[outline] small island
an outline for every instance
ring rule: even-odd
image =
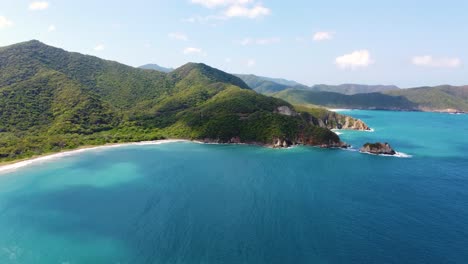
[[[364,153],[368,153],[378,155],[395,155],[396,153],[396,151],[387,143],[375,142],[377,143],[368,143],[364,144],[362,148],[361,147],[360,152]]]

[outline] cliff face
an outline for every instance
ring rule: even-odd
[[[326,128],[331,129],[340,129],[357,130],[361,130],[366,131],[371,130],[363,121],[349,116],[344,115],[329,111],[324,112],[319,115],[315,115],[310,117],[310,122],[315,125]]]

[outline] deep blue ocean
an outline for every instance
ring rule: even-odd
[[[11,172],[0,174],[0,263],[46,264],[109,263],[259,263],[468,263],[468,115],[454,115],[434,113],[371,111],[345,111],[345,113],[364,120],[375,132],[342,131],[341,138],[356,148],[367,142],[387,141],[398,151],[411,156],[407,158],[376,156],[349,150],[335,150],[306,147],[275,149],[238,145],[208,145],[193,143],[172,143],[159,145],[129,146],[89,151],[24,167]]]

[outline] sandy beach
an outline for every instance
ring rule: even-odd
[[[134,145],[156,145],[169,143],[182,142],[194,142],[194,141],[179,139],[165,139],[163,140],[147,141],[127,143],[106,144],[101,146],[84,146],[77,149],[64,151],[56,153],[49,154],[45,154],[40,156],[34,157],[28,159],[16,161],[12,161],[11,163],[6,163],[0,166],[0,173],[12,171],[17,169],[23,167],[33,164],[44,162],[51,160],[73,155],[79,154],[85,152],[96,150],[100,150],[110,148],[114,148],[127,146]]]

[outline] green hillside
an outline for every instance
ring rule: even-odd
[[[396,86],[390,85],[372,85],[350,84],[332,85],[320,84],[309,87],[300,83],[283,79],[275,78],[263,77],[250,74],[235,74],[240,78],[247,83],[249,87],[260,93],[266,94],[270,95],[270,94],[290,89],[299,89],[320,92],[331,92],[349,95],[380,92],[400,89]]]
[[[274,97],[283,99],[293,104],[308,104],[317,105],[334,108],[374,109],[391,110],[426,111],[436,111],[449,112],[453,111],[464,112],[468,112],[468,86],[454,87],[456,86],[440,86],[436,87],[427,87],[393,90],[380,93],[375,93],[348,95],[328,92],[321,92],[299,89],[289,89],[273,94]]]
[[[239,78],[203,64],[189,63],[169,73],[134,68],[125,65],[48,46],[38,41],[31,41],[0,48],[0,162],[87,145],[172,138],[196,139],[219,142],[241,142],[271,145],[279,140],[312,145],[335,145],[339,143],[339,137],[328,129],[315,126],[300,114],[295,113],[293,106],[283,100],[269,97],[255,93]],[[287,115],[278,109],[290,109],[295,114]]]
[[[385,94],[396,96],[401,96],[418,105],[418,110],[431,111],[443,111],[449,109],[466,112],[468,112],[468,86],[463,86],[459,87],[444,85],[446,86],[428,87],[424,87],[400,90],[385,92]]]
[[[266,94],[270,94],[274,93],[293,87],[298,84],[294,82],[289,82],[285,80],[268,78],[249,74],[236,74],[236,76],[240,78],[252,89],[259,93]]]
[[[329,92],[320,92],[296,89],[289,89],[272,95],[275,97],[283,99],[294,104],[308,104],[324,106],[334,108],[378,109],[396,109],[414,110],[417,106],[413,103],[405,98],[400,96],[394,96],[378,93],[347,95]]]
[[[344,94],[348,95],[363,94],[370,93],[383,92],[393,90],[398,90],[399,88],[393,85],[372,85],[352,84],[330,85],[322,84],[311,86],[311,90],[316,91],[331,92]]]

